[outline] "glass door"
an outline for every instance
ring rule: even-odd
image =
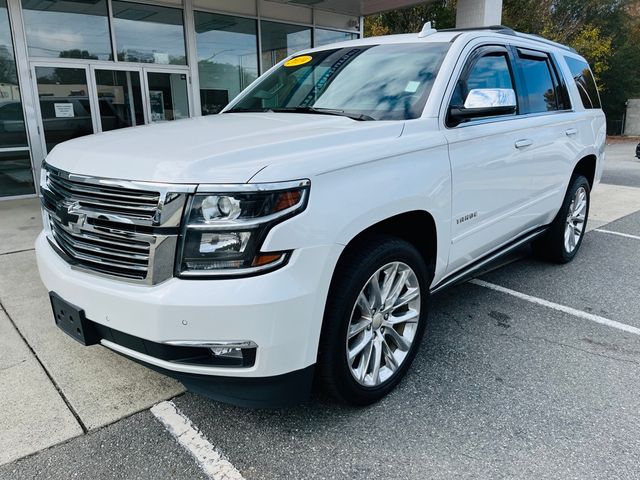
[[[146,124],[145,109],[143,105],[143,99],[141,77],[141,69],[133,69],[119,70],[92,67],[93,74],[95,81],[95,89],[97,96],[98,112],[99,120],[98,125],[101,132]]]
[[[150,122],[154,123],[175,120],[189,117],[189,98],[187,73],[179,72],[156,71],[144,68],[147,84],[148,116]]]
[[[93,108],[93,102],[89,84],[86,66],[61,66],[34,65],[33,70],[33,75],[36,80],[41,137],[43,142],[44,151],[48,153],[59,143],[82,136],[94,133],[96,130],[92,114]]]

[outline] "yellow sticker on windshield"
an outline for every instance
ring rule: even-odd
[[[303,65],[311,61],[313,57],[308,55],[305,55],[301,56],[295,57],[285,62],[284,65],[286,67],[293,67]]]

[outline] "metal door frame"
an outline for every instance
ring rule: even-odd
[[[131,66],[121,63],[117,63],[110,66],[102,64],[89,64],[92,85],[95,92],[95,99],[97,104],[98,110],[96,113],[97,129],[95,133],[103,132],[99,110],[99,101],[96,76],[95,75],[96,70],[105,71],[118,71],[137,72],[140,80],[140,93],[142,97],[143,119],[145,125],[150,123],[150,119],[147,106],[148,101],[148,97],[146,93],[146,77],[143,73],[143,67],[137,66]]]
[[[38,67],[51,68],[64,68],[81,69],[85,71],[85,75],[87,87],[87,94],[89,102],[93,133],[98,133],[98,123],[99,108],[97,100],[97,93],[95,89],[95,80],[91,74],[90,64],[80,61],[59,63],[54,61],[50,62],[42,61],[32,61],[29,65],[32,88],[35,100],[35,107],[37,119],[37,128],[42,150],[46,157],[49,153],[45,137],[45,133],[38,89],[38,84],[36,70]]]
[[[193,94],[191,86],[191,75],[188,67],[178,69],[176,68],[168,68],[154,64],[149,64],[149,66],[143,66],[142,69],[144,88],[145,101],[144,102],[149,124],[153,123],[151,119],[151,109],[149,93],[148,73],[184,74],[186,78],[187,104],[188,111],[186,118],[191,118],[194,111],[193,102]]]

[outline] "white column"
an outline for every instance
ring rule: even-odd
[[[195,24],[193,6],[193,0],[183,0],[184,10],[184,23],[186,42],[186,46],[187,60],[190,72],[188,86],[192,94],[187,97],[190,99],[190,116],[202,116],[199,78],[198,59],[195,32]]]
[[[501,25],[502,13],[502,0],[458,0],[457,4],[456,25],[457,28],[468,28],[497,25]]]

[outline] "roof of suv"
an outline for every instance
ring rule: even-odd
[[[433,42],[452,42],[458,38],[464,36],[469,39],[479,36],[494,36],[504,40],[506,36],[529,41],[544,45],[548,48],[556,48],[567,52],[576,53],[574,49],[564,45],[533,34],[528,34],[516,31],[504,26],[497,25],[488,27],[433,30],[428,30],[426,34],[418,33],[401,34],[362,38],[333,44],[346,46],[353,45],[389,44],[398,43]],[[313,48],[312,50],[322,50],[328,46]]]

